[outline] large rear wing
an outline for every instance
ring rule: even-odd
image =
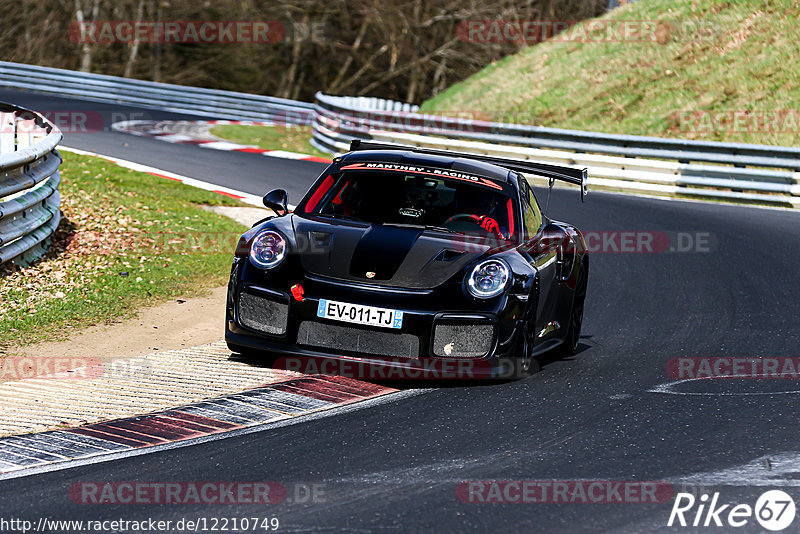
[[[520,160],[502,158],[477,154],[456,152],[374,142],[357,139],[351,141],[350,152],[369,150],[402,150],[425,154],[470,159],[500,166],[524,174],[535,174],[550,179],[552,184],[553,179],[580,186],[581,198],[583,202],[588,192],[587,168],[578,169]]]

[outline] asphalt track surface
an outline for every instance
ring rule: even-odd
[[[710,235],[710,252],[596,253],[592,257],[581,352],[574,358],[544,362],[543,371],[527,379],[506,383],[438,384],[420,394],[294,425],[151,454],[0,481],[0,518],[117,519],[278,516],[282,531],[321,532],[465,532],[645,532],[666,530],[673,499],[661,504],[481,504],[460,502],[455,492],[460,482],[474,480],[543,480],[664,481],[680,492],[683,484],[702,485],[709,494],[718,490],[722,502],[753,504],[766,489],[783,488],[800,503],[799,381],[795,380],[709,380],[679,384],[666,393],[649,391],[672,380],[665,368],[670,358],[691,356],[742,357],[800,356],[798,345],[800,233],[800,214],[788,211],[672,201],[593,193],[582,206],[574,191],[554,191],[549,215],[575,223],[585,231],[701,232]],[[230,154],[113,133],[66,135],[64,145],[121,157],[256,194],[278,184],[287,187],[294,202],[324,165],[243,154]],[[325,484],[325,497],[317,502],[290,502],[264,507],[249,505],[74,505],[67,496],[71,484],[83,481],[257,481],[278,481],[291,490],[295,484]],[[91,109],[114,106],[64,100],[38,95],[2,92],[0,100],[14,99],[35,109]],[[753,518],[738,531],[761,531]],[[675,530],[728,532],[730,528]]]

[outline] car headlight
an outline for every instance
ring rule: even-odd
[[[286,258],[287,244],[286,239],[279,233],[273,230],[267,230],[256,235],[251,245],[249,256],[251,262],[256,266],[262,269],[271,269],[279,265]]]
[[[467,277],[466,284],[469,293],[475,297],[484,299],[494,297],[502,293],[505,289],[509,281],[510,275],[510,269],[505,261],[497,259],[489,259],[480,263],[475,266]]]

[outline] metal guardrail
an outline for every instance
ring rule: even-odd
[[[263,96],[166,84],[0,61],[0,87],[12,87],[59,95],[232,120],[268,121],[314,125],[312,143],[319,149],[333,153],[346,151],[352,139],[384,141],[518,158],[576,167],[588,167],[591,188],[673,196],[710,198],[800,207],[800,148],[696,141],[599,133],[501,123],[420,113],[417,106],[375,98],[330,96],[318,93],[314,104]]]
[[[346,151],[354,138],[517,158],[589,169],[589,184],[594,189],[648,193],[660,195],[709,198],[800,207],[800,148],[745,144],[721,143],[597,133],[501,123],[424,114],[398,103],[331,96],[317,93],[312,143],[319,149],[334,153]]]
[[[160,83],[127,78],[0,61],[0,87],[14,88],[95,101],[128,104],[147,109],[154,109],[233,120],[247,120],[260,121],[273,120],[295,124],[310,124],[313,118],[313,104],[286,99],[243,93]]]
[[[61,131],[40,114],[11,104],[0,102],[0,265],[9,262],[22,265],[27,265],[45,253],[60,222],[60,199],[58,188],[60,181],[59,165],[62,159],[55,148],[62,138]]]

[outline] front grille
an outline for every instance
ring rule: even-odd
[[[382,331],[369,330],[312,321],[304,321],[299,326],[297,344],[329,349],[368,354],[389,357],[415,358],[419,357],[419,338],[411,334]]]
[[[274,335],[281,335],[286,333],[288,313],[288,303],[284,302],[280,302],[242,291],[239,297],[238,306],[238,316],[242,325],[248,328],[256,331]]]
[[[459,324],[436,324],[434,333],[433,352],[437,357],[464,358],[479,358],[487,355],[491,348],[494,335],[494,327],[490,324],[457,323]]]

